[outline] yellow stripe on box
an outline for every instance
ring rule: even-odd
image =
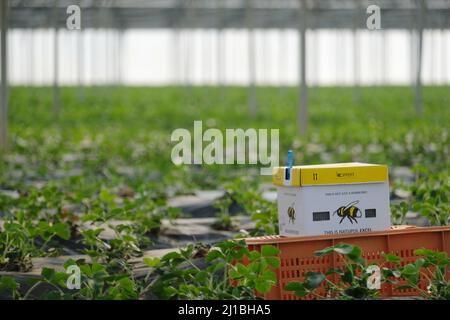
[[[386,165],[382,165],[359,163],[339,163],[337,164],[316,165],[302,166],[296,166],[292,167],[291,178],[291,184],[285,183],[285,173],[286,167],[278,167],[274,168],[273,181],[274,184],[280,186],[298,186],[323,185],[342,184],[365,183],[383,182],[388,180],[388,169]]]

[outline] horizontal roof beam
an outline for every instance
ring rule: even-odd
[[[221,9],[210,7],[195,8],[175,7],[145,7],[141,8],[129,7],[89,7],[81,9],[82,28],[115,28],[119,29],[138,28],[203,28],[207,29],[226,28],[247,28],[246,11],[241,8],[231,8]],[[308,28],[320,29],[329,28],[366,28],[366,21],[367,15],[364,8],[358,9],[323,9],[313,8],[308,10]],[[254,28],[262,29],[273,28],[277,29],[290,28],[298,28],[298,11],[286,8],[257,8],[252,9],[252,23]],[[12,6],[11,11],[9,28],[48,28],[53,27],[51,20],[51,7],[38,7]],[[417,16],[417,9],[382,9],[381,23],[382,29],[411,29]],[[450,8],[445,9],[426,9],[424,20],[424,29],[450,29]],[[58,7],[58,23],[59,28],[65,28],[67,15],[64,7]]]

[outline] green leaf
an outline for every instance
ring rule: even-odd
[[[301,298],[306,296],[309,292],[304,286],[302,283],[296,282],[291,282],[286,285],[285,288],[286,291],[294,291],[294,293],[296,296]]]
[[[347,283],[350,284],[353,282],[354,278],[354,276],[350,269],[350,268],[347,267],[342,276],[342,280]]]
[[[177,293],[178,295],[178,290],[172,286],[168,286],[163,289],[165,294],[168,298],[175,296]]]
[[[366,288],[360,287],[351,287],[349,288],[348,288],[344,291],[345,293],[346,294],[352,297],[352,298],[359,299],[365,298],[367,295],[368,291]]]
[[[385,260],[388,262],[395,264],[399,264],[401,262],[401,258],[397,256],[390,253],[385,253],[384,256]]]
[[[241,260],[245,255],[249,255],[249,251],[248,249],[243,247],[244,248],[239,248],[238,250],[234,250],[225,254],[227,261],[231,261],[233,259]]]
[[[157,257],[152,258],[148,257],[144,257],[144,259],[143,260],[146,265],[153,268],[157,266],[160,263],[161,259]]]
[[[298,282],[290,282],[285,286],[284,290],[289,291],[296,291],[302,289],[303,289],[303,287],[302,283]]]
[[[337,253],[345,255],[349,254],[354,250],[354,246],[347,244],[343,244],[343,243],[334,246],[334,251]]]
[[[67,224],[63,223],[56,223],[53,227],[53,232],[57,234],[56,235],[65,240],[69,240],[70,238],[70,228]]]
[[[195,276],[195,280],[197,283],[198,284],[203,282],[208,279],[209,275],[206,271],[202,271],[198,272]]]
[[[229,277],[232,279],[238,279],[244,277],[241,275],[242,274],[238,272],[236,268],[230,268],[229,273]]]
[[[318,288],[326,278],[325,275],[319,272],[309,272],[305,273],[305,281],[304,285],[307,289],[312,290]]]
[[[334,274],[343,275],[343,273],[341,269],[337,268],[330,268],[326,273],[326,275],[329,275]]]
[[[364,261],[361,257],[362,253],[361,247],[360,249],[358,246],[352,246],[352,249],[347,255],[350,259],[358,263],[364,263]]]
[[[392,275],[396,278],[400,278],[401,276],[401,272],[397,270],[393,270],[395,271],[392,271]]]
[[[102,265],[98,263],[93,263],[91,268],[92,272],[92,273],[96,274],[95,273],[105,272],[105,266]]]
[[[259,292],[263,294],[269,292],[272,286],[269,282],[262,280],[258,281],[257,281],[255,285],[255,289]]]
[[[252,261],[254,261],[260,258],[261,256],[261,254],[257,251],[252,251],[250,252],[249,253],[249,259]]]
[[[212,268],[212,273],[215,273],[222,270],[226,268],[227,265],[224,262],[214,263],[214,268]]]
[[[208,262],[210,262],[214,260],[215,259],[224,257],[224,256],[220,248],[212,248],[208,253],[205,259]]]
[[[41,272],[41,276],[46,280],[51,281],[53,278],[55,274],[55,270],[53,269],[44,267]]]
[[[67,280],[70,275],[64,272],[56,272],[54,276],[54,283],[59,284],[65,287],[66,286],[66,282]]]
[[[80,269],[82,273],[89,277],[92,277],[93,275],[91,268],[88,264],[82,264],[84,265],[80,265]]]
[[[250,273],[249,269],[248,268],[250,267],[247,267],[240,263],[236,264],[236,269],[240,274],[244,276],[248,276]]]
[[[66,270],[69,266],[73,265],[76,265],[77,264],[76,261],[70,258],[68,260],[64,262],[63,266]]]
[[[162,257],[162,260],[167,260],[165,261],[169,260],[178,259],[182,259],[181,255],[177,252],[171,252],[169,253],[168,253]]]
[[[280,266],[280,259],[275,257],[266,257],[265,259],[268,265],[269,265],[274,268],[279,268]]]
[[[317,256],[321,256],[329,254],[333,252],[335,252],[341,254],[346,255],[350,253],[354,250],[354,247],[351,245],[340,243],[342,244],[337,244],[337,245],[325,248],[326,249],[316,251],[315,254]]]
[[[1,276],[0,279],[0,292],[1,292],[7,289],[10,290],[16,290],[20,288],[20,284],[16,282],[16,281],[13,277],[7,276]]]
[[[131,279],[127,278],[123,278],[119,280],[119,282],[121,289],[122,289],[129,292],[133,292],[134,290],[134,283]]]
[[[425,248],[422,248],[414,250],[414,255],[421,256],[426,256],[431,255],[435,252],[433,251]]]
[[[266,257],[275,256],[279,254],[280,252],[278,248],[274,246],[270,245],[263,245],[261,249],[261,252],[262,256]]]
[[[262,279],[275,283],[277,279],[275,272],[273,272],[273,271],[268,269],[264,271],[261,277]]]
[[[30,278],[26,279],[25,283],[29,286],[30,286],[30,287],[34,285],[38,282],[43,281],[39,278]]]
[[[99,199],[103,202],[108,203],[112,203],[114,200],[115,196],[111,193],[105,188],[102,188],[99,195]]]
[[[419,271],[421,267],[422,268],[424,265],[425,267],[426,261],[424,259],[420,258],[416,260],[414,264],[417,270]]]
[[[403,275],[410,275],[417,274],[418,272],[418,270],[415,264],[407,264],[409,265],[405,265],[401,271]]]

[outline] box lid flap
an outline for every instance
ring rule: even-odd
[[[293,166],[289,180],[286,175],[287,167],[275,167],[272,179],[274,184],[280,186],[302,186],[321,185],[344,184],[365,183],[384,182],[388,180],[388,169],[386,165],[369,164],[365,163],[351,162],[353,163],[340,163],[315,165]]]

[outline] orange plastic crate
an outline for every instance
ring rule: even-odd
[[[323,272],[341,265],[338,255],[332,254],[322,257],[315,257],[314,252],[339,243],[346,243],[358,246],[363,250],[363,256],[369,264],[380,264],[384,262],[383,253],[391,253],[401,257],[403,265],[413,262],[418,258],[413,253],[415,249],[424,248],[447,252],[450,256],[450,227],[423,227],[399,226],[387,231],[341,235],[297,237],[268,236],[244,239],[250,250],[260,251],[262,245],[272,245],[278,247],[281,266],[276,270],[278,282],[276,286],[268,293],[264,295],[264,299],[279,300],[288,300],[297,299],[292,292],[284,290],[285,285],[290,282],[303,280],[304,273],[310,271]],[[389,284],[384,284],[380,292],[382,297],[396,297],[419,296],[418,292],[414,289],[396,290]],[[427,283],[423,282],[420,285],[421,289],[426,289]]]

